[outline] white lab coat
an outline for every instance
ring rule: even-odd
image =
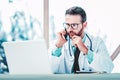
[[[104,43],[103,40],[98,37],[94,37],[90,36],[92,37],[89,36],[92,42],[93,56],[93,61],[90,63],[88,63],[88,59],[87,56],[83,56],[83,52],[80,52],[79,61],[80,72],[81,71],[86,71],[86,72],[90,70],[88,69],[92,69],[92,71],[104,71],[108,73],[110,73],[112,71],[113,67],[114,67],[111,59]],[[68,46],[68,42],[66,42],[63,46],[61,52],[61,56],[57,57],[58,56],[53,56],[52,53],[53,49],[55,49],[56,48],[54,44],[52,42],[52,46],[49,49],[49,54],[51,65],[51,66],[53,73],[72,73],[72,71],[74,60],[74,54],[72,48],[71,49],[72,56],[70,56]],[[90,46],[90,42],[88,38],[86,36],[85,44],[88,48],[88,50]],[[85,69],[86,70],[82,70],[83,66]]]

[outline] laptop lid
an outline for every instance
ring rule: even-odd
[[[49,60],[48,56],[47,49],[45,42],[45,40],[43,39],[39,39],[41,40],[34,40],[22,41],[6,42],[5,42],[2,44],[4,48],[7,60],[9,71],[10,74],[50,74],[52,73],[50,68],[50,64],[48,58]]]

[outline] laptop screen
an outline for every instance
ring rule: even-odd
[[[50,64],[48,58],[49,60],[48,56],[46,44],[44,39],[39,39],[41,40],[34,40],[22,41],[6,42],[5,42],[2,44],[4,48],[8,64],[10,74],[50,74],[52,73],[50,68]]]

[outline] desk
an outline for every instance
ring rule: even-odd
[[[41,75],[16,75],[4,74],[0,74],[0,80],[120,80],[120,73],[113,73],[111,74],[55,74]]]

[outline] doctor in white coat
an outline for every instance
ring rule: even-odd
[[[101,72],[105,72],[109,73],[111,72],[113,68],[113,64],[106,47],[105,44],[102,39],[98,37],[94,37],[87,34],[85,31],[86,25],[87,27],[86,15],[85,11],[80,7],[74,6],[76,7],[72,7],[67,10],[66,9],[65,18],[65,23],[63,24],[65,29],[59,32],[58,32],[56,41],[54,41],[51,45],[49,49],[49,55],[52,69],[53,73],[69,73],[86,72],[97,72],[95,71]]]

